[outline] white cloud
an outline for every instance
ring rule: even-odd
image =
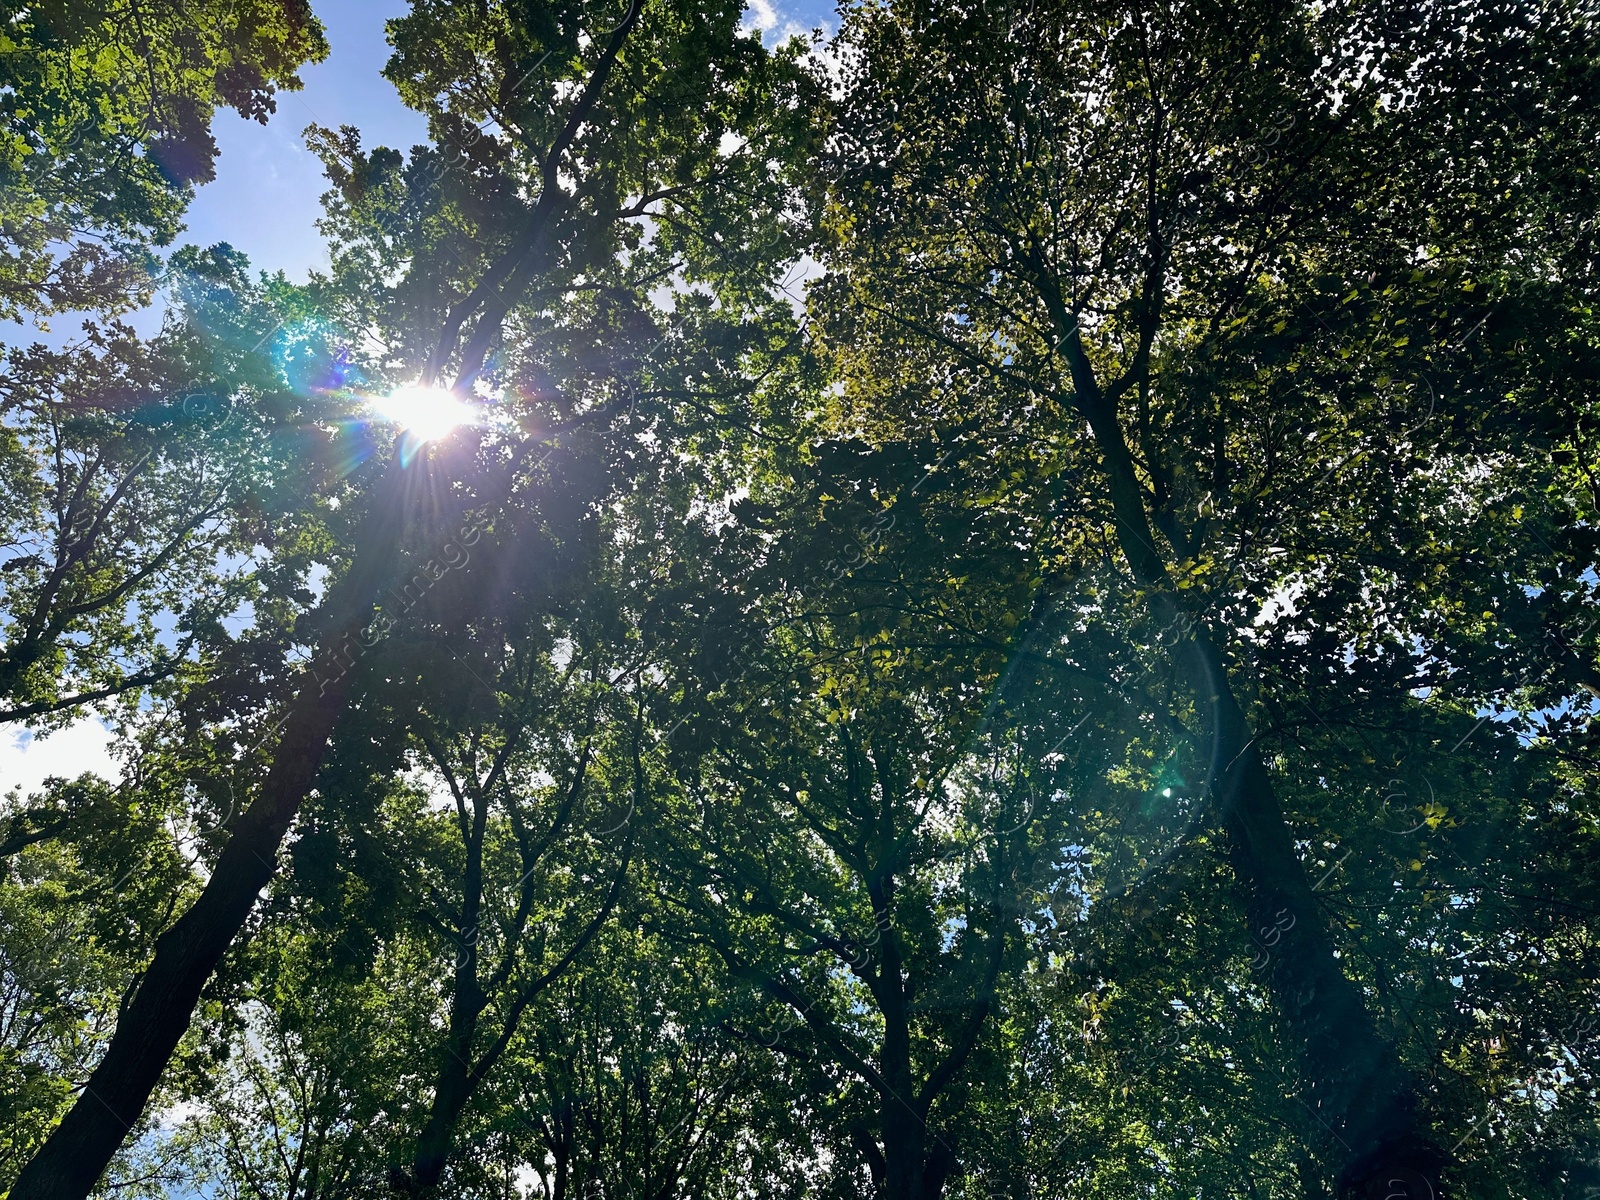
[[[782,12],[769,0],[750,0],[744,11],[744,21],[741,28],[747,31],[758,31],[762,36],[763,42],[770,46],[785,41],[794,36],[805,36],[807,32],[805,28]]]
[[[777,25],[779,18],[776,8],[769,0],[752,0],[746,7],[746,27],[765,31],[773,28]]]
[[[43,737],[35,737],[27,732],[0,730],[0,796],[16,788],[25,797],[38,790],[47,776],[74,778],[88,770],[114,781],[121,777],[121,769],[111,753],[115,735],[97,719],[87,718]]]

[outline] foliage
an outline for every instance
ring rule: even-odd
[[[1593,228],[1596,27],[1580,5],[874,3],[847,7],[827,55],[760,40],[732,3],[416,3],[390,26],[389,82],[429,121],[429,146],[365,148],[357,129],[307,131],[326,168],[330,270],[302,287],[260,277],[227,248],[172,254],[177,303],[151,338],[103,317],[71,348],[13,347],[0,393],[0,611],[6,717],[48,730],[95,706],[118,730],[123,778],[55,780],[0,812],[0,1186],[9,1186],[93,1067],[163,936],[208,882],[277,757],[284,712],[333,694],[343,707],[272,879],[203,992],[191,1026],[101,1191],[321,1200],[404,1195],[600,1200],[1281,1196],[1578,1196],[1600,1184],[1595,701],[1600,697]],[[64,130],[90,104],[140,165],[112,196],[70,171],[52,177],[125,250],[162,242],[209,157],[203,119],[220,99],[254,115],[321,45],[309,13],[202,8],[195,39],[153,24],[150,78],[108,106],[121,13],[16,20],[17,36],[99,47],[91,81],[37,77]],[[427,448],[368,419],[372,394],[416,378],[455,386],[479,418]],[[365,569],[380,583],[336,679],[309,652],[338,622],[338,589]],[[363,563],[373,527],[394,520],[392,558]],[[67,302],[29,274],[16,311]],[[784,289],[797,262],[817,273],[802,298]]]
[[[123,308],[149,295],[148,249],[171,243],[193,185],[212,179],[217,148],[209,130],[213,110],[224,105],[263,124],[276,107],[275,92],[300,87],[297,68],[328,53],[320,26],[302,0],[252,0],[248,3],[103,0],[87,3],[7,4],[0,48],[0,86],[5,128],[0,171],[0,315]]]

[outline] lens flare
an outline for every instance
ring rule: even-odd
[[[399,427],[409,436],[419,442],[433,441],[443,437],[461,425],[471,423],[474,417],[473,408],[462,402],[450,389],[417,385],[407,385],[398,388],[386,398],[374,400],[370,406],[377,416]]]

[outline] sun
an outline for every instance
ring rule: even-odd
[[[474,418],[473,408],[463,403],[451,389],[414,384],[398,387],[387,397],[371,401],[371,408],[377,416],[396,425],[417,442],[428,442],[442,438],[461,425],[471,423]]]

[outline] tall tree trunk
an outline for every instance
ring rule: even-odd
[[[924,1132],[922,1116],[914,1110],[915,1096],[911,1086],[908,1046],[886,1035],[882,1072],[889,1091],[879,1099],[883,1146],[883,1178],[880,1190],[881,1200],[916,1200],[919,1193],[924,1154]]]
[[[1101,390],[1071,320],[1056,315],[1073,380],[1075,405],[1088,421],[1102,456],[1112,501],[1119,544],[1139,584],[1147,590],[1152,615],[1168,629],[1188,624],[1173,650],[1180,670],[1202,709],[1209,709],[1212,731],[1211,783],[1228,833],[1230,864],[1244,891],[1252,936],[1267,952],[1267,981],[1288,1033],[1298,1045],[1310,1112],[1339,1144],[1342,1166],[1337,1187],[1343,1196],[1438,1200],[1443,1194],[1439,1176],[1445,1158],[1420,1127],[1412,1084],[1392,1044],[1381,1036],[1356,985],[1343,973],[1330,935],[1293,844],[1285,814],[1233,686],[1222,651],[1200,624],[1188,622],[1157,546],[1132,457],[1113,405]]]
[[[927,1128],[926,1115],[896,1096],[888,1096],[881,1099],[880,1113],[883,1135],[882,1176],[876,1183],[876,1190],[881,1200],[939,1200],[946,1180],[956,1166],[954,1155],[939,1137]]]
[[[914,1083],[910,1030],[910,1001],[906,994],[898,937],[892,926],[892,891],[885,885],[870,885],[876,923],[884,932],[880,942],[882,958],[876,977],[870,982],[884,1019],[884,1037],[880,1062],[883,1090],[879,1097],[882,1143],[881,1178],[875,1182],[880,1200],[937,1200],[955,1159],[935,1137],[936,1154],[930,1154],[927,1118],[929,1097],[924,1097]]]
[[[1380,1197],[1433,1200],[1441,1195],[1438,1176],[1444,1158],[1420,1130],[1411,1083],[1392,1044],[1380,1035],[1358,989],[1341,969],[1331,937],[1293,845],[1288,823],[1247,721],[1228,680],[1220,651],[1207,635],[1197,632],[1183,649],[1189,686],[1213,709],[1213,783],[1228,834],[1230,865],[1245,891],[1252,936],[1268,957],[1263,968],[1277,1007],[1300,1049],[1308,1110],[1342,1148],[1341,1194],[1365,1196],[1376,1186]]]
[[[397,457],[388,465],[358,544],[353,568],[336,588],[329,607],[331,624],[312,661],[312,679],[291,704],[272,763],[257,798],[238,819],[203,891],[190,908],[157,940],[153,957],[118,1025],[105,1055],[70,1110],[23,1169],[11,1191],[9,1200],[82,1200],[94,1186],[140,1116],[190,1021],[202,990],[274,872],[281,843],[316,778],[329,739],[344,708],[362,633],[380,588],[396,563],[404,521],[402,508],[413,467],[402,467]]]
[[[436,1075],[434,1097],[414,1155],[410,1174],[398,1173],[393,1181],[405,1190],[427,1195],[436,1190],[453,1148],[456,1126],[474,1090],[473,1056],[479,1019],[488,1001],[479,977],[483,873],[483,849],[490,799],[476,777],[474,763],[470,788],[455,791],[459,801],[469,791],[473,808],[467,838],[461,917],[449,1026]],[[510,744],[501,753],[489,783],[491,790]],[[445,759],[435,751],[442,768]]]
[[[437,1188],[454,1146],[456,1128],[473,1090],[469,1070],[473,1038],[477,1023],[477,1013],[470,1013],[458,1028],[453,1017],[445,1054],[435,1078],[435,1092],[426,1123],[418,1141],[409,1178],[402,1176],[394,1180],[405,1191],[426,1195]]]

